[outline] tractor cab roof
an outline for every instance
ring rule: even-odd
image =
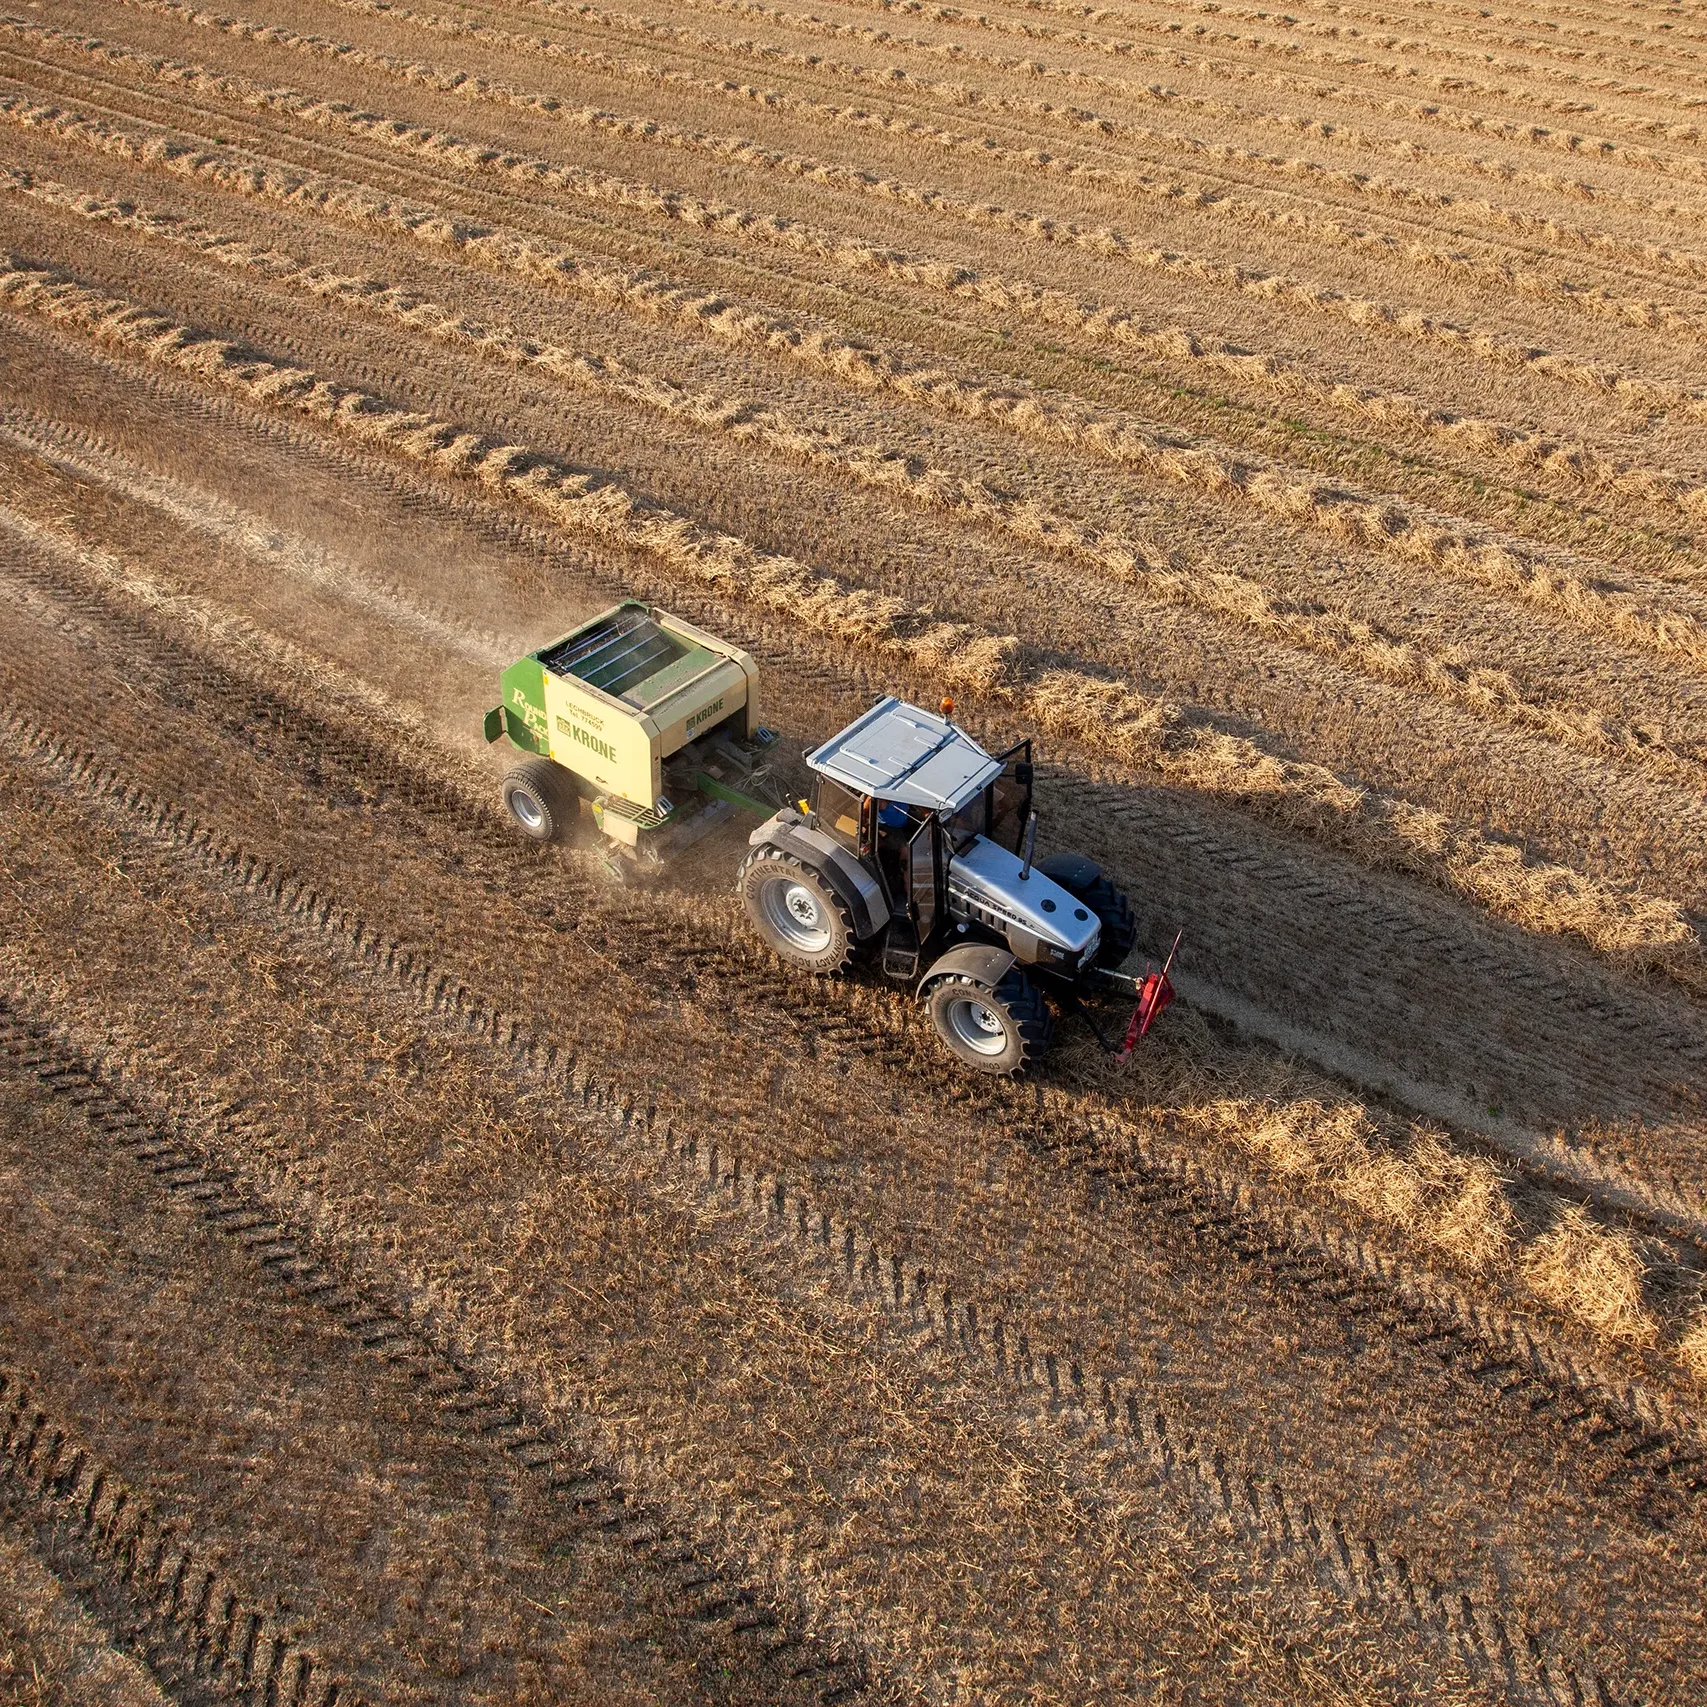
[[[961,809],[1002,773],[1002,764],[944,718],[888,696],[828,742],[806,756],[807,765],[858,794],[948,814]]]

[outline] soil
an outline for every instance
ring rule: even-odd
[[[0,740],[0,1703],[995,1703],[1696,1702],[1707,1683],[1698,1589],[1707,1542],[1707,956],[1707,570],[1707,146],[1683,113],[1707,91],[1707,36],[1665,8],[1315,0],[1282,16],[1250,7],[666,0],[642,13],[566,4],[270,0],[219,15],[162,0],[67,0],[0,23]],[[1184,930],[1179,1003],[1124,1066],[1066,1014],[1043,1067],[1013,1083],[967,1078],[875,968],[817,981],[767,957],[731,890],[750,820],[719,830],[646,887],[613,883],[590,831],[539,850],[506,823],[480,721],[505,663],[621,597],[650,598],[753,652],[783,774],[881,692],[940,699],[991,745],[1037,733],[1042,843],[1087,851],[1132,897],[1142,962]]]

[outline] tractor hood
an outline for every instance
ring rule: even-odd
[[[948,869],[949,905],[954,916],[981,923],[1007,937],[1019,958],[1045,964],[1073,959],[1082,964],[1094,955],[1100,936],[1100,920],[1073,895],[1045,875],[1034,865],[1022,879],[1022,859],[988,837],[978,836],[963,853],[954,854]],[[1027,953],[1026,936],[1055,952]]]

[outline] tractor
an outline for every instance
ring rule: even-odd
[[[505,779],[503,801],[519,829],[537,841],[558,841],[577,816],[590,816],[604,837],[607,867],[619,877],[645,876],[740,809],[764,815],[738,872],[737,889],[755,931],[784,962],[816,974],[837,974],[863,962],[920,995],[942,1044],[969,1069],[1000,1075],[1019,1073],[1044,1055],[1059,1013],[1081,1015],[1106,1051],[1125,1057],[1172,999],[1172,951],[1161,970],[1136,979],[1118,970],[1133,950],[1137,931],[1127,899],[1090,858],[1069,852],[1036,861],[1031,741],[992,756],[953,723],[951,701],[934,714],[889,696],[809,755],[812,797],[787,806],[769,771],[774,734],[758,723],[758,670],[747,653],[649,605],[628,600],[512,664],[502,674],[503,702],[485,715],[486,740],[505,738],[524,755]],[[1123,992],[1138,999],[1121,1044],[1110,1043],[1082,998],[1096,992]]]
[[[814,776],[811,799],[776,811],[752,833],[736,886],[755,930],[781,959],[816,974],[840,973],[862,959],[876,962],[884,977],[917,990],[940,1041],[963,1066],[996,1075],[1016,1074],[1039,1060],[1051,1042],[1057,1011],[1081,1014],[1105,1050],[1124,1057],[1172,999],[1171,961],[1139,980],[1119,971],[1138,934],[1128,900],[1091,859],[1068,852],[1037,861],[1031,741],[992,756],[951,721],[951,701],[936,715],[888,696],[805,759]],[[1126,991],[1138,999],[1120,1046],[1105,1038],[1082,998],[1095,991]]]

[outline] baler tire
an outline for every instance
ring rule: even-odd
[[[1101,935],[1093,964],[1110,970],[1119,968],[1130,955],[1137,941],[1138,929],[1130,904],[1124,892],[1103,875],[1080,891],[1075,891],[1077,897],[1101,922]]]
[[[521,831],[535,841],[544,844],[561,842],[579,815],[579,795],[566,770],[549,759],[533,758],[516,765],[507,775],[503,786],[503,802],[512,820]]]
[[[1054,1016],[1042,994],[1023,971],[1013,968],[992,988],[962,974],[950,974],[930,984],[924,994],[927,1011],[940,1041],[959,1062],[975,1071],[1010,1077],[1035,1064],[1046,1052],[1053,1035]]]
[[[858,945],[852,912],[823,875],[794,856],[774,847],[760,847],[748,855],[738,872],[737,889],[754,930],[779,958],[800,969],[822,975],[841,973],[850,965]]]

